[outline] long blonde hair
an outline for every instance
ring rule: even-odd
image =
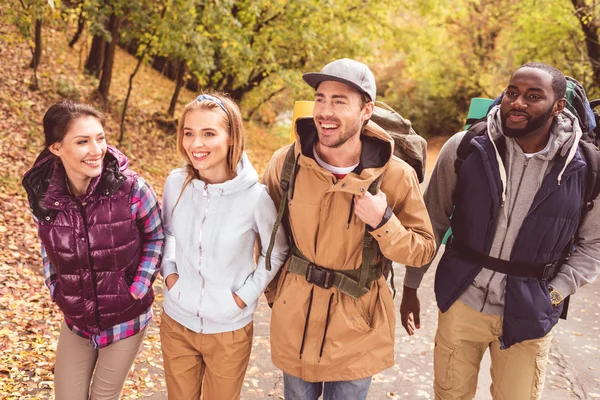
[[[174,210],[177,205],[186,186],[194,179],[202,179],[189,158],[183,144],[183,130],[186,116],[190,111],[199,110],[214,110],[222,116],[230,136],[231,140],[227,156],[227,165],[229,173],[234,177],[237,171],[237,167],[242,157],[245,147],[245,131],[242,116],[239,107],[227,94],[218,92],[209,92],[201,95],[196,99],[186,105],[178,124],[177,133],[177,152],[184,161],[187,174],[180,193],[173,209]]]

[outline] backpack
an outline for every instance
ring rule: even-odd
[[[582,84],[573,78],[567,76],[566,107],[577,117],[583,132],[579,145],[582,150],[588,167],[586,181],[586,185],[579,224],[580,226],[585,216],[593,207],[593,201],[600,193],[600,114],[596,108],[600,105],[600,98],[589,102]],[[454,167],[457,175],[466,158],[470,155],[474,148],[471,141],[474,137],[485,134],[487,130],[486,111],[478,121],[474,122],[469,128],[457,148],[457,157]],[[565,260],[569,257],[579,237],[573,237],[566,253]],[[564,306],[560,318],[566,319],[569,302],[569,295],[564,300]],[[496,144],[500,153],[504,153],[505,145],[504,140],[499,140]],[[503,93],[489,106],[487,111],[501,102]],[[445,235],[449,237],[449,232]]]
[[[416,171],[419,182],[423,182],[425,175],[427,144],[426,140],[415,132],[409,120],[404,118],[392,108],[381,101],[377,101],[371,120],[387,132],[394,139],[394,155],[409,164]]]
[[[415,169],[420,182],[424,180],[427,142],[413,130],[410,121],[402,117],[385,103],[377,102],[371,119],[388,133],[394,140],[394,155],[404,160]],[[275,235],[283,222],[293,255],[312,265],[295,246],[293,237],[289,228],[288,205],[288,200],[293,198],[294,192],[295,174],[299,157],[295,157],[295,143],[293,143],[286,154],[280,177],[280,186],[282,193],[277,217],[275,221],[266,255],[265,266],[267,270],[271,271],[271,257],[275,242]],[[363,240],[362,261],[361,267],[357,270],[340,272],[332,270],[328,272],[333,275],[332,280],[340,291],[354,298],[358,298],[368,292],[374,263],[380,253],[377,242],[365,227]],[[381,257],[381,271],[384,276],[389,276],[394,298],[396,293],[392,262],[384,257]],[[369,187],[368,191],[374,195],[378,192],[382,176],[381,174]],[[343,283],[337,285],[337,281]]]

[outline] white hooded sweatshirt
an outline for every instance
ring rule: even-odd
[[[169,291],[165,286],[164,310],[173,319],[194,332],[203,333],[217,333],[237,330],[251,322],[259,298],[269,283],[286,260],[288,247],[283,229],[279,229],[272,255],[272,269],[268,272],[265,267],[265,257],[277,211],[264,185],[258,183],[258,175],[244,153],[235,178],[220,184],[209,184],[197,179],[192,180],[185,188],[176,206],[187,172],[184,168],[175,169],[170,174],[165,184],[162,207],[163,226],[165,231],[165,243],[161,269],[163,277],[177,272],[179,278]],[[262,245],[262,252],[256,266],[253,259],[254,246],[257,235]],[[235,292],[248,306],[242,310],[238,307],[233,298]]]

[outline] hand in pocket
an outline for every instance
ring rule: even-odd
[[[241,309],[243,309],[247,307],[246,303],[236,294],[234,293],[232,293],[233,298],[237,306]]]
[[[168,290],[172,290],[171,289],[179,279],[179,275],[175,273],[168,275],[165,279],[165,285],[166,285]]]

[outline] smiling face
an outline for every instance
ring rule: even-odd
[[[507,137],[521,138],[529,135],[546,134],[549,130],[555,116],[561,112],[564,105],[561,99],[555,99],[552,84],[552,74],[536,68],[525,67],[516,71],[513,75],[502,99],[500,111],[501,115],[503,132]]]
[[[228,130],[225,113],[219,108],[206,109],[202,108],[191,110],[187,112],[183,123],[181,145],[189,161],[198,172],[202,180],[208,183],[221,183],[231,178],[230,169],[228,165],[228,153],[232,142]]]
[[[369,106],[371,103],[364,105],[360,94],[348,85],[337,81],[324,81],[318,87],[314,97],[315,101],[313,112],[313,117],[317,128],[319,141],[322,146],[333,148],[338,148],[342,146],[352,138],[357,138],[361,131],[363,124],[371,115],[373,107]]]
[[[90,116],[83,116],[72,121],[66,134],[60,142],[56,142],[49,146],[50,151],[59,157],[64,167],[72,190],[78,195],[84,194],[90,181],[102,173],[102,162],[107,150],[107,146],[103,127],[101,123],[97,118]]]

